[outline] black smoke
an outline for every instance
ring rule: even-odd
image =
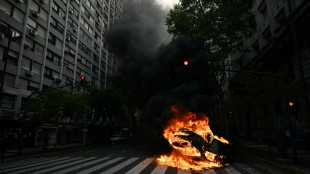
[[[124,1],[124,16],[121,22],[108,32],[107,39],[111,49],[117,54],[122,57],[122,68],[123,74],[128,83],[128,87],[137,90],[137,95],[144,99],[144,111],[145,121],[152,125],[162,127],[173,114],[169,112],[171,105],[177,105],[187,109],[193,112],[201,112],[208,113],[212,108],[212,97],[215,93],[217,89],[217,84],[215,79],[209,71],[208,58],[209,58],[207,49],[199,45],[193,40],[185,36],[178,38],[170,43],[163,43],[167,36],[163,29],[164,18],[166,13],[153,0],[145,0],[141,1]],[[188,67],[183,64],[184,60],[190,61]]]

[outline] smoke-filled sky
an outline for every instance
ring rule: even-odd
[[[165,27],[164,23],[168,10],[164,8],[154,0],[124,0],[124,12],[122,21],[113,28],[107,34],[107,40],[111,49],[117,54],[121,55],[122,69],[128,83],[128,88],[132,88],[137,89],[139,95],[145,99],[145,117],[150,119],[152,125],[163,125],[167,119],[164,112],[171,105],[176,104],[187,107],[190,111],[205,112],[210,106],[212,93],[216,90],[215,80],[208,72],[208,61],[207,51],[190,39],[186,37],[180,37],[170,44],[170,39]],[[189,60],[189,65],[185,67],[183,63],[184,60]],[[158,124],[158,120],[163,124]]]

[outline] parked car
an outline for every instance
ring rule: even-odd
[[[112,135],[110,140],[112,141],[110,142],[118,143],[123,142],[127,142],[130,136],[130,132],[129,129],[123,128],[124,129],[114,131]]]

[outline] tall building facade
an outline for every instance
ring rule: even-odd
[[[255,15],[257,26],[256,31],[252,37],[243,39],[243,48],[247,51],[230,57],[228,61],[230,64],[228,65],[232,72],[226,74],[227,82],[223,88],[227,94],[233,100],[233,95],[234,91],[230,91],[230,87],[234,82],[234,78],[240,74],[250,71],[254,74],[260,74],[262,76],[272,76],[277,78],[277,74],[283,74],[280,78],[283,87],[277,90],[285,90],[286,86],[295,86],[299,87],[296,92],[294,100],[300,104],[297,109],[294,116],[291,116],[296,130],[300,130],[302,125],[305,126],[309,123],[309,112],[306,111],[309,105],[310,95],[310,30],[307,29],[310,27],[310,1],[304,0],[276,0],[272,1],[264,0],[255,0],[253,4],[252,10]],[[245,118],[240,118],[240,120],[257,128],[264,127],[264,123],[257,121],[254,123],[249,123],[254,112],[269,115],[275,128],[279,128],[283,126],[286,121],[284,110],[289,107],[288,102],[282,99],[289,100],[293,99],[287,93],[283,93],[283,98],[268,102],[271,106],[263,108],[253,108],[244,114]],[[245,124],[243,127],[246,128]]]
[[[41,91],[48,87],[54,83],[60,86],[67,85],[74,85],[80,82],[79,76],[83,75],[88,82],[99,87],[104,87],[108,76],[116,75],[118,64],[117,57],[109,53],[107,43],[105,39],[105,32],[120,20],[123,11],[122,0],[0,0],[0,52],[1,88],[2,98],[0,111],[0,118],[3,120],[14,120],[19,112],[22,104],[33,91]]]

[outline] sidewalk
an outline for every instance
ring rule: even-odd
[[[257,159],[284,169],[289,170],[294,173],[310,173],[310,151],[301,150],[297,150],[298,162],[296,165],[293,161],[293,156],[292,149],[287,149],[288,154],[287,158],[280,158],[277,152],[278,148],[276,146],[272,145],[269,152],[269,145],[256,143],[247,141],[245,140],[239,140],[238,143],[238,150],[239,150],[241,154]]]
[[[47,154],[56,153],[60,151],[69,150],[73,150],[78,148],[89,147],[81,143],[76,143],[78,144],[71,144],[57,145],[56,149],[55,150],[54,145],[47,146],[47,147],[44,151],[43,146],[27,147],[21,149],[21,155],[18,155],[18,153],[19,149],[10,149],[6,151],[4,155],[5,159],[4,162],[15,160],[29,156],[37,156]]]

